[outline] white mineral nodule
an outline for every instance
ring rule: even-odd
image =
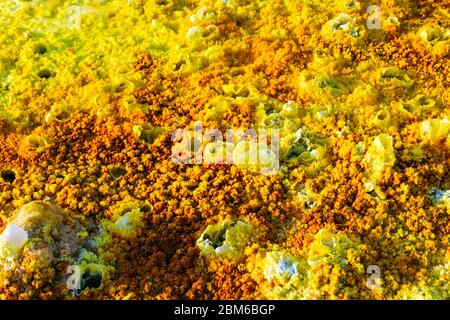
[[[117,220],[115,223],[115,227],[118,229],[122,230],[131,231],[133,230],[133,226],[130,221],[130,213],[128,212]]]
[[[6,246],[9,250],[9,251],[15,255],[20,251],[28,240],[28,233],[22,228],[15,224],[10,224],[5,229],[0,237],[0,242],[1,246]]]

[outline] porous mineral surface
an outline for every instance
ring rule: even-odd
[[[211,1],[177,0],[30,0],[1,0],[0,13],[0,299],[450,299],[450,257],[450,1],[416,1],[380,0],[375,8],[368,0],[223,0]],[[239,144],[209,141],[196,133],[194,122],[225,132],[229,128],[279,130],[278,158],[268,148],[260,164],[237,163],[262,145],[247,140]],[[173,142],[173,133],[179,128],[190,130],[189,143]],[[174,150],[178,155],[201,154],[204,161],[174,162]],[[189,144],[200,140],[197,150]]]

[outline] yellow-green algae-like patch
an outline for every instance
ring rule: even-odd
[[[223,256],[235,258],[239,258],[243,255],[243,250],[251,238],[252,236],[252,226],[245,222],[239,220],[237,221],[225,220],[214,225],[208,226],[197,241],[197,245],[203,254],[216,256]]]
[[[371,1],[216,0],[79,0],[1,1],[0,30],[0,299],[449,299],[450,90],[450,16],[447,1],[379,1],[379,27],[366,13]],[[279,132],[279,151],[253,140],[212,141],[203,136],[207,129],[265,130],[268,135]],[[368,287],[369,270],[380,270],[379,287]],[[71,289],[70,282],[78,274],[79,288]],[[171,135],[178,129],[187,129],[185,136]],[[203,132],[195,132],[195,122],[202,122]]]

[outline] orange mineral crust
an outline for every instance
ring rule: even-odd
[[[369,1],[344,0],[270,1],[231,0],[224,1],[84,0],[75,5],[67,0],[6,1],[0,20],[0,250],[0,299],[449,299],[450,261],[450,16],[450,1],[380,1],[375,8]],[[270,141],[255,140],[244,131],[271,137]],[[220,139],[207,133],[219,132]]]

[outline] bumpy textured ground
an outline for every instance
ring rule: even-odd
[[[81,0],[77,3],[59,0],[1,0],[0,9],[0,231],[0,299],[357,299],[448,299],[450,295],[450,172],[450,1],[413,1],[381,0],[376,3],[352,0],[220,0],[216,1],[172,0]],[[280,133],[280,167],[263,173],[259,166],[229,164],[177,164],[173,163],[171,133],[178,128],[193,128],[194,121],[201,121],[204,128],[278,128]],[[213,157],[214,150],[231,150],[234,159],[240,155],[233,145],[209,145],[205,139],[197,152]],[[366,10],[372,3],[380,6],[381,28],[369,29],[365,23],[373,17]],[[192,149],[184,144],[178,144],[182,154]]]

